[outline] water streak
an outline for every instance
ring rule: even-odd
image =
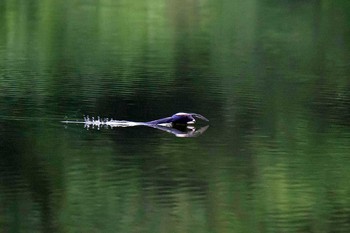
[[[62,123],[69,124],[84,124],[84,128],[88,129],[92,128],[96,128],[99,129],[103,127],[106,128],[123,127],[143,126],[148,125],[142,122],[137,122],[122,120],[116,120],[105,118],[101,118],[99,117],[98,116],[96,120],[94,117],[85,116],[83,121],[71,121],[65,120],[67,121],[62,121]]]

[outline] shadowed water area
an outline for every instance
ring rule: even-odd
[[[272,1],[268,0],[148,0],[55,1],[51,0],[0,0],[0,232],[201,232],[350,232],[350,2],[343,0]],[[66,124],[61,121],[84,121],[85,116],[141,122],[167,117],[178,112],[193,112],[201,114],[210,120],[209,125],[198,137],[182,138],[171,132],[151,127],[86,127],[82,124]],[[206,122],[197,122],[196,127],[206,126]]]

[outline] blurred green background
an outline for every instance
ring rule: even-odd
[[[216,0],[133,0],[0,0],[0,232],[250,232],[350,232],[350,226],[350,82],[350,2],[345,0],[282,0]],[[198,112],[210,119],[210,128],[198,138],[181,138],[150,128],[84,129],[83,125],[66,125],[59,122],[67,119],[82,120],[84,115],[107,117],[122,120],[148,121],[182,112]]]

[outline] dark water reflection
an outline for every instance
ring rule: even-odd
[[[349,152],[350,148],[350,81],[349,76],[350,44],[350,6],[348,1],[215,1],[131,1],[25,1],[3,0],[0,6],[0,232],[350,232]],[[66,125],[59,122],[66,119],[82,120],[84,115],[107,117],[122,120],[146,121],[168,116],[179,111],[200,113],[210,119],[210,128],[197,138],[180,138],[160,130],[144,127],[87,129],[82,125]]]

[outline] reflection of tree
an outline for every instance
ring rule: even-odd
[[[204,1],[181,1],[189,4],[178,5],[178,1],[141,1],[124,1],[128,8],[109,7],[112,1],[100,0],[97,7],[72,3],[21,1],[22,7],[15,7],[16,1],[6,0],[13,5],[10,10],[0,3],[0,49],[0,73],[1,84],[0,103],[2,111],[13,117],[70,116],[81,118],[83,113],[143,121],[180,111],[210,112],[215,120],[209,139],[178,141],[159,132],[149,138],[150,129],[98,132],[69,130],[60,132],[31,124],[1,125],[1,186],[1,205],[8,206],[0,214],[12,217],[16,223],[31,215],[28,225],[38,223],[46,231],[66,229],[84,232],[94,231],[127,232],[133,225],[137,231],[162,232],[165,228],[183,232],[209,227],[211,232],[308,231],[346,231],[349,212],[348,130],[350,109],[349,52],[349,11],[340,7],[345,1],[255,1],[219,1],[208,7]],[[27,129],[38,130],[30,140]],[[26,187],[17,187],[14,179]]]
[[[346,36],[343,32],[343,28],[338,26],[340,22],[333,17],[334,12],[330,9],[336,9],[336,5],[331,4],[326,9],[323,5],[328,1],[318,1],[314,10],[314,26],[313,39],[314,43],[313,50],[314,51],[312,68],[313,72],[316,76],[314,86],[314,91],[311,97],[312,99],[311,108],[313,112],[320,120],[318,127],[321,128],[333,123],[344,124],[348,124],[349,114],[349,90],[350,82],[348,78],[348,69],[344,69],[346,61],[339,58],[343,58],[349,57],[348,52],[350,49],[348,44],[343,44],[344,46],[339,47],[339,41],[346,40]],[[335,55],[339,53],[343,53],[345,54],[342,56]]]
[[[20,231],[32,226],[35,221],[43,231],[55,232],[59,230],[62,226],[57,225],[58,218],[57,211],[60,207],[62,198],[61,192],[62,188],[61,184],[62,174],[58,171],[61,167],[57,164],[61,161],[53,161],[45,160],[43,157],[47,156],[53,158],[49,150],[47,155],[37,154],[38,145],[42,139],[30,139],[24,132],[28,125],[6,124],[7,126],[1,129],[5,132],[12,132],[5,135],[1,135],[2,139],[0,143],[1,151],[0,159],[2,180],[1,185],[2,190],[9,193],[11,197],[5,198],[7,203],[3,203],[5,208],[3,211],[11,217],[11,221],[2,226],[2,230],[9,231],[15,230]],[[28,219],[28,216],[35,216],[35,218]],[[54,190],[55,196],[51,196]]]

